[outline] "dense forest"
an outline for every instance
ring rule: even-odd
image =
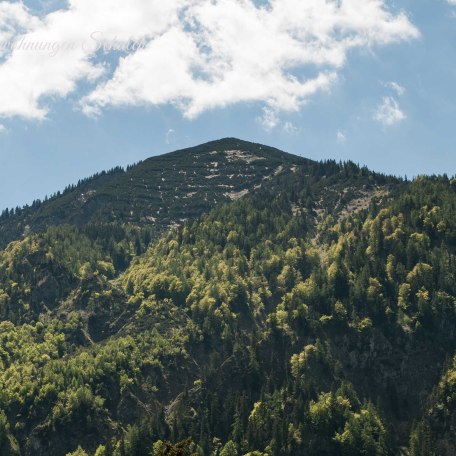
[[[0,224],[0,338],[0,455],[141,456],[145,455],[254,456],[394,456],[456,456],[456,180],[445,176],[421,176],[409,181],[375,173],[351,163],[313,162],[260,145],[227,139],[145,161],[128,169],[102,173],[32,206],[2,213]]]

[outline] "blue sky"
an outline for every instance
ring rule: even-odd
[[[123,42],[145,36],[155,47],[140,55],[124,52],[48,56],[39,53],[15,56],[21,51],[6,52],[0,59],[0,208],[11,207],[31,202],[101,170],[132,163],[154,155],[227,136],[268,144],[296,154],[315,159],[349,159],[379,171],[408,176],[425,173],[455,174],[456,166],[456,44],[456,7],[445,0],[432,0],[385,2],[378,11],[373,0],[346,0],[348,6],[373,4],[364,12],[367,25],[334,6],[326,11],[325,1],[314,0],[300,23],[299,15],[291,28],[286,24],[305,1],[279,0],[263,3],[262,13],[246,1],[222,0],[211,6],[201,0],[192,17],[197,23],[198,31],[187,32],[194,22],[181,23],[182,11],[153,10],[153,0],[124,2],[130,10],[122,12],[108,7],[117,1],[92,0],[90,8],[96,8],[94,20],[81,32],[81,23],[87,23],[88,0],[72,0],[70,6],[65,2],[31,0],[25,3],[0,1],[0,38],[17,39],[23,36],[50,36],[53,40],[68,39],[62,36],[74,25],[73,37],[87,36],[89,30],[108,30]],[[232,35],[226,36],[211,28],[212,21],[222,30],[251,27],[245,46],[238,46]],[[159,19],[154,30],[148,30],[147,14]],[[317,30],[309,30],[316,18],[326,17]],[[330,22],[333,26],[323,38],[319,33]],[[199,45],[195,48],[186,45],[190,37]],[[199,40],[212,49],[208,57]],[[127,16],[125,28],[116,15]],[[175,0],[177,9],[190,2]],[[104,9],[108,9],[105,19],[97,21]],[[263,36],[263,26],[272,32]],[[119,56],[124,57],[123,66],[119,66]]]

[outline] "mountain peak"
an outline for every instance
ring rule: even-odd
[[[314,189],[314,206],[319,218],[323,217],[329,207],[340,213],[345,208],[348,213],[357,208],[366,206],[374,196],[387,192],[376,185],[377,179],[368,179],[374,175],[353,165],[345,167],[334,162],[319,163],[264,145],[233,138],[223,138],[193,147],[179,150],[150,158],[124,170],[119,168],[93,176],[43,202],[38,201],[14,212],[4,211],[0,218],[0,248],[24,235],[44,230],[51,226],[69,224],[81,227],[93,224],[128,224],[154,230],[157,234],[168,228],[179,225],[186,220],[195,218],[217,206],[240,198],[260,190],[280,192],[293,183],[300,185],[304,182]],[[297,213],[303,212],[298,206],[293,209]],[[329,206],[322,203],[331,200]]]
[[[178,224],[187,219],[196,217],[219,204],[231,201],[270,184],[277,175],[295,172],[296,167],[311,162],[304,159],[267,146],[234,138],[224,138],[196,146],[152,157],[124,170],[117,168],[111,172],[104,172],[87,179],[44,202],[39,202],[19,210],[12,217],[9,212],[0,219],[0,247],[28,232],[39,231],[53,225],[72,224],[80,226],[94,221],[131,223],[140,225],[151,224],[161,229]]]
[[[231,154],[232,159],[255,161],[255,157],[266,159],[283,160],[287,162],[310,162],[310,160],[288,153],[273,147],[232,137],[228,137],[214,140],[195,146],[178,150],[162,155],[152,157],[145,161],[161,159],[165,157],[176,156],[181,158],[183,155],[187,157],[193,155],[199,158],[202,156],[212,156],[219,152],[225,153],[229,157]],[[243,152],[237,155],[236,152]]]

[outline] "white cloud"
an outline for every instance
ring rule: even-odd
[[[40,18],[32,17],[20,2],[0,2],[0,8],[12,8],[5,30],[10,34],[25,33],[22,37],[28,43],[56,43],[56,55],[52,56],[52,49],[45,52],[16,50],[0,66],[0,116],[21,116],[31,118],[44,118],[53,99],[66,97],[84,82],[100,81],[81,98],[80,106],[87,115],[99,114],[108,106],[127,106],[172,104],[181,110],[185,116],[192,118],[209,109],[218,108],[241,102],[261,102],[266,109],[263,116],[268,124],[266,112],[295,111],[315,93],[329,90],[337,79],[339,70],[346,64],[347,53],[352,49],[387,45],[419,37],[419,33],[403,12],[395,14],[388,9],[384,0],[311,0],[270,0],[265,7],[257,7],[250,0],[130,0],[69,0],[67,9],[58,10]],[[143,40],[145,45],[124,55],[114,66],[112,75],[104,64],[105,56],[87,44],[95,31],[97,40],[106,44],[114,38],[123,44],[131,40]],[[77,44],[70,52],[58,48],[65,43]],[[269,124],[274,116],[269,115]]]
[[[291,135],[298,133],[300,129],[291,122],[290,121],[286,121],[283,126],[283,131],[288,134]]]
[[[347,140],[347,138],[346,133],[341,130],[338,130],[336,134],[336,136],[337,142],[341,143],[345,143]]]
[[[96,53],[96,46],[107,43],[105,38],[111,37],[123,42],[155,36],[166,31],[170,23],[177,21],[178,5],[183,1],[174,1],[172,5],[155,0],[131,0],[127,3],[122,0],[70,0],[68,9],[55,11],[40,20],[36,17],[33,29],[18,39],[16,48],[5,62],[0,67],[0,116],[19,116],[42,119],[49,110],[45,103],[46,98],[63,97],[74,91],[80,81],[94,81],[105,72],[105,67],[94,62],[93,58]],[[96,41],[90,37],[97,31],[102,31],[96,35]]]
[[[0,135],[8,132],[7,128],[4,126],[6,125],[0,124]]]
[[[395,92],[398,96],[402,96],[404,95],[406,91],[405,87],[402,86],[396,82],[392,81],[382,84],[385,86],[385,87]]]
[[[268,107],[264,107],[263,110],[263,114],[262,116],[257,118],[257,120],[263,127],[266,131],[269,131],[273,129],[279,125],[280,121],[280,119],[277,114],[276,110],[272,109]]]
[[[381,103],[378,107],[373,119],[381,123],[386,126],[390,126],[406,119],[406,116],[400,108],[396,100],[392,97],[384,97]]]
[[[21,2],[17,2],[13,3],[5,1],[0,1],[0,55],[4,54],[4,48],[8,49],[8,42],[20,33],[30,30],[39,24],[39,20],[31,15],[26,8]]]
[[[257,122],[262,126],[265,131],[270,131],[279,127],[287,134],[292,135],[297,133],[301,130],[292,122],[288,121],[283,122],[280,118],[279,114],[277,110],[266,106],[263,110],[263,115],[256,118]]]
[[[175,133],[175,130],[171,128],[167,131],[166,135],[166,139],[165,140],[166,144],[170,144],[171,140]]]

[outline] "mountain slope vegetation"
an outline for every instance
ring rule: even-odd
[[[2,220],[2,233],[12,233],[11,226],[27,224],[42,210],[48,214],[24,236],[21,228],[0,254],[0,453],[8,455],[187,455],[372,455],[449,456],[455,454],[456,366],[456,181],[445,177],[420,177],[411,182],[376,174],[350,163],[314,162],[230,138],[189,150],[199,156],[197,167],[219,155],[231,160],[205,187],[204,194],[239,177],[232,196],[214,200],[177,218],[183,208],[170,205],[172,216],[161,219],[161,229],[145,218],[124,218],[120,209],[114,218],[97,210],[87,219],[59,218],[51,204],[62,204],[69,212],[64,199],[80,188]],[[232,167],[247,165],[257,167],[241,184],[241,176],[231,177]],[[186,152],[164,156],[164,163],[183,160]],[[166,168],[157,157],[154,166]],[[124,201],[135,206],[136,197]]]

